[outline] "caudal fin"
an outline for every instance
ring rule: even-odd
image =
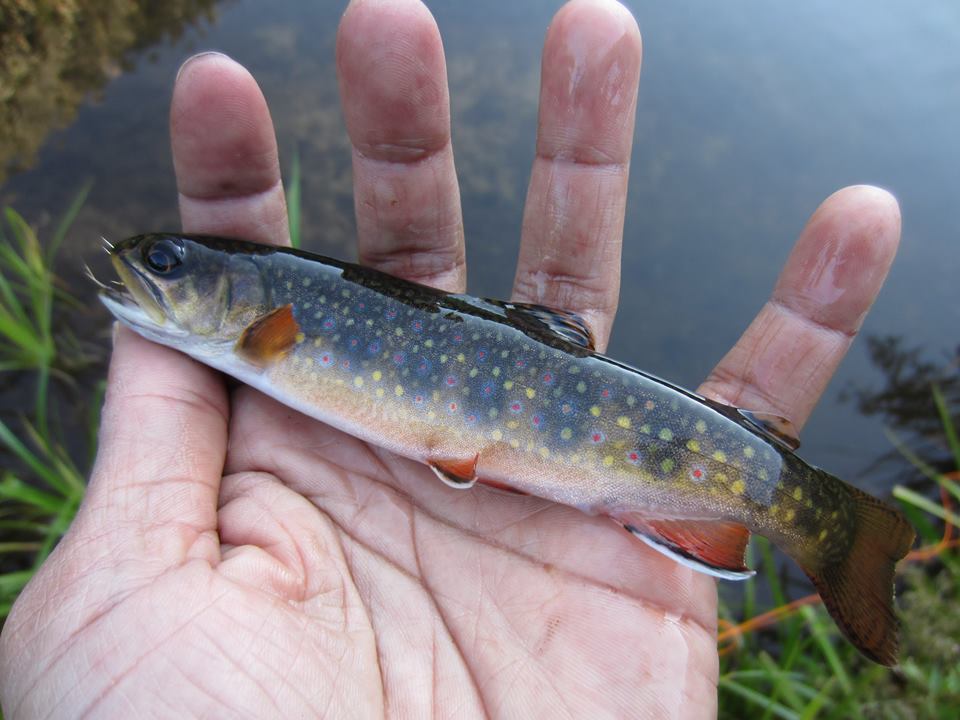
[[[898,510],[855,488],[847,486],[854,504],[856,525],[852,541],[845,556],[818,567],[802,566],[818,590],[824,604],[842,632],[865,656],[878,663],[889,666],[896,663],[898,646],[898,622],[894,613],[893,596],[895,563],[907,554],[914,540],[914,530]]]

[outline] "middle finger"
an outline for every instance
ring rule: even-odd
[[[428,9],[418,0],[388,0],[380,2],[351,2],[338,29],[336,57],[345,121],[353,147],[354,192],[360,262],[387,272],[453,292],[462,292],[467,284],[462,219],[450,134],[450,112],[444,55],[438,28]]]

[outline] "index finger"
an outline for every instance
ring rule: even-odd
[[[520,251],[512,298],[575,312],[584,318],[594,335],[598,349],[605,348],[618,302],[623,225],[641,58],[641,40],[638,26],[629,11],[614,0],[572,0],[557,13],[548,31],[543,54],[537,149],[526,201]]]

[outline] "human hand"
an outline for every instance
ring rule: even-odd
[[[17,601],[0,641],[0,692],[6,717],[97,716],[458,716],[705,716],[716,712],[716,583],[648,549],[611,522],[533,498],[505,496],[479,486],[465,493],[447,489],[428,469],[312,421],[244,386],[228,391],[220,376],[188,358],[121,329],[116,336],[98,458],[84,504],[66,537]],[[616,306],[623,218],[640,52],[639,32],[626,10],[610,1],[575,0],[558,13],[546,41],[537,157],[528,194],[514,298],[574,310],[586,318],[601,346],[605,345]],[[341,23],[337,53],[347,125],[353,144],[360,261],[405,277],[459,292],[465,285],[462,221],[450,143],[447,91],[440,39],[428,12],[414,0],[352,4]],[[767,306],[701,389],[702,394],[743,406],[774,411],[802,425],[844,353],[886,274],[897,244],[900,217],[894,199],[875,188],[849,188],[827,199],[804,230]],[[185,65],[175,89],[170,121],[184,230],[273,242],[288,235],[273,127],[262,96],[246,70],[222,56],[203,56]]]

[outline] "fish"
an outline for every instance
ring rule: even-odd
[[[294,249],[202,235],[155,233],[132,237],[107,248],[120,283],[101,286],[100,299],[115,318],[149,340],[172,347],[310,416],[393,452],[426,463],[444,485],[465,491],[479,484],[544,498],[613,520],[645,544],[687,566],[721,579],[742,580],[754,574],[745,564],[745,548],[752,532],[766,537],[795,561],[812,581],[843,635],[870,660],[887,666],[897,662],[898,626],[894,608],[894,567],[914,543],[914,530],[897,509],[799,458],[795,430],[787,419],[718,403],[599,353],[587,325],[577,314],[542,306],[451,294],[358,265]]]

